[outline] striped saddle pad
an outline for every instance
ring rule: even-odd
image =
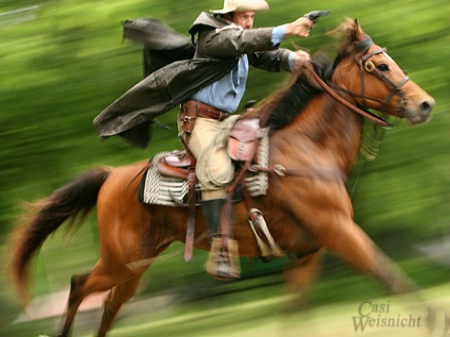
[[[152,204],[170,206],[188,206],[187,201],[187,196],[189,188],[189,181],[164,175],[159,172],[155,163],[161,158],[169,154],[169,152],[161,152],[151,159],[152,164],[142,178],[139,191],[139,201],[148,204]],[[268,187],[268,174],[264,172],[253,173],[249,172],[248,176],[245,178],[247,187],[251,196],[254,197],[265,195]],[[261,138],[258,153],[258,163],[262,166],[268,167],[268,147],[269,140],[267,134]],[[201,189],[197,186],[199,190]]]

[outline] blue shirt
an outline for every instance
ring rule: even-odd
[[[239,59],[237,65],[226,75],[219,80],[201,89],[191,97],[191,98],[204,103],[213,106],[223,111],[231,113],[236,112],[244,94],[249,70],[249,63],[247,55],[243,54]],[[272,37],[271,39],[274,46],[280,44],[286,37],[286,25],[284,25],[275,27],[272,31]],[[293,52],[289,56],[289,62],[292,69],[293,61]]]

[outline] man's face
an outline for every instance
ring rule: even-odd
[[[255,15],[255,11],[248,11],[242,12],[236,11],[235,13],[234,11],[234,15],[231,20],[231,21],[240,26],[244,29],[251,29],[253,26]]]

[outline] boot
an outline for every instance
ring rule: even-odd
[[[204,201],[202,206],[203,210],[204,217],[206,221],[207,225],[208,233],[210,237],[219,236],[219,230],[221,218],[222,211],[226,200],[224,199],[215,199],[211,200]]]
[[[209,274],[217,278],[224,279],[233,279],[240,276],[238,271],[230,265],[230,260],[228,255],[222,251],[222,238],[219,232],[222,211],[225,203],[225,199],[207,200],[203,202],[203,210],[205,219],[207,224],[208,232],[211,242],[209,258],[206,264],[206,269]]]

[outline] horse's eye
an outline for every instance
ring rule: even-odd
[[[389,67],[385,64],[381,64],[376,67],[379,69],[379,70],[384,72],[389,70]]]

